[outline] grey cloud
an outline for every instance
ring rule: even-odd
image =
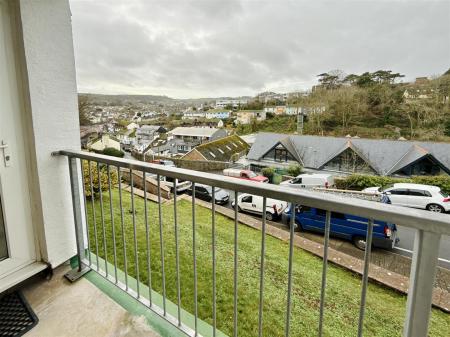
[[[264,89],[293,90],[306,88],[315,83],[317,74],[334,68],[356,73],[386,68],[406,74],[409,79],[443,72],[450,67],[450,3],[442,1],[344,1],[336,2],[310,1],[255,1],[221,0],[158,1],[132,0],[98,1],[72,0],[71,4],[79,91],[115,93],[144,93],[188,97],[253,94]]]

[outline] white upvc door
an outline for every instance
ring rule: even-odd
[[[0,217],[0,286],[3,280],[36,261],[35,239],[31,216],[31,206],[28,179],[28,169],[26,155],[29,151],[26,146],[26,139],[24,129],[24,112],[21,91],[21,85],[17,64],[17,48],[15,48],[13,29],[14,25],[11,4],[10,0],[0,0],[0,198],[2,215]]]

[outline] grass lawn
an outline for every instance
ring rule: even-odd
[[[317,334],[322,266],[322,260],[299,249],[294,250],[291,336],[312,336]],[[243,225],[239,225],[238,321],[239,336],[256,336],[258,329],[259,272],[261,232]],[[329,265],[326,297],[325,336],[356,336],[360,293],[360,277],[333,265]],[[288,244],[272,237],[266,236],[266,270],[265,275],[263,336],[273,337],[284,336],[288,261]],[[217,327],[228,335],[233,335],[233,261],[234,225],[232,220],[217,214],[216,220],[217,294]],[[401,336],[406,302],[406,297],[379,285],[369,284],[365,324],[365,336]],[[208,323],[212,324],[212,268],[211,245],[211,210],[197,206],[196,211],[197,232],[196,230],[198,283],[198,303],[199,317]],[[182,307],[189,312],[194,313],[192,230],[191,203],[181,199],[178,203],[178,212]],[[162,205],[165,254],[166,290],[168,298],[175,303],[177,298],[176,288],[174,224],[173,204]],[[158,205],[148,201],[151,249],[151,274],[152,288],[162,294],[159,240]],[[135,201],[140,279],[144,283],[148,283],[144,207],[144,200],[136,196]],[[123,204],[125,217],[128,273],[135,277],[134,248],[130,193],[123,192]],[[450,337],[450,315],[433,309],[429,336]],[[123,251],[120,221],[119,193],[113,190],[113,211],[115,226],[118,266],[123,269]],[[113,263],[112,244],[112,231],[108,192],[103,194],[108,262]],[[99,255],[104,257],[100,212],[100,203],[96,199],[95,204],[99,242]],[[93,236],[92,206],[88,201],[88,210],[91,239],[91,249],[95,254],[95,243]]]

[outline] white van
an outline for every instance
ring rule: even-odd
[[[319,174],[314,173],[310,174],[302,174],[290,180],[282,182],[280,185],[295,188],[310,189],[319,187],[324,188],[329,188],[334,186],[334,176],[327,174]]]
[[[267,209],[263,210],[263,197],[249,194],[242,194],[238,196],[237,202],[238,212],[248,212],[262,215],[264,212],[266,220],[272,221],[281,217],[282,213],[287,206],[287,202],[269,198],[267,198],[266,203],[266,208]],[[234,207],[236,207],[236,200],[233,200],[232,205]]]

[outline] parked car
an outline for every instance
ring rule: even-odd
[[[195,184],[195,197],[206,201],[211,201],[212,199],[212,187],[207,185],[199,184]],[[228,203],[229,201],[230,196],[228,192],[220,188],[215,187],[215,203],[217,204],[224,205]],[[192,186],[187,190],[188,195],[192,195]]]
[[[283,182],[279,185],[295,188],[310,189],[318,187],[327,188],[334,186],[334,176],[327,174],[311,174],[301,174],[294,178]]]
[[[168,160],[159,159],[151,161],[151,163],[156,164],[158,164],[170,167],[176,167],[176,166],[172,160]]]
[[[397,183],[385,189],[381,189],[378,187],[374,187],[368,188],[362,191],[377,193],[382,193],[387,195],[393,205],[424,209],[435,212],[439,212],[441,213],[450,211],[450,196],[446,193],[436,186],[408,183]]]
[[[364,250],[366,246],[366,240],[368,219],[353,215],[334,212],[331,212],[330,227],[330,235],[352,241],[357,248]],[[297,229],[319,232],[324,232],[325,226],[326,211],[321,209],[302,206],[298,206],[295,212],[295,225]],[[399,240],[397,237],[397,230],[396,225],[380,221],[375,221],[373,229],[372,246],[387,249],[392,249]],[[283,223],[289,226],[292,212],[291,206],[288,206],[283,213],[282,218]]]
[[[249,180],[259,182],[268,183],[269,179],[266,177],[261,175],[257,175],[257,174],[249,170],[244,170],[234,169],[228,168],[230,169],[224,169],[222,173],[226,176],[234,177],[246,180]]]
[[[263,197],[249,194],[242,194],[238,196],[237,201],[233,199],[232,206],[237,207],[239,212],[248,212],[261,215],[265,213],[265,218],[270,221],[272,221],[280,218],[283,211],[286,208],[287,204],[285,201],[276,200],[276,199],[267,198],[266,203],[266,210],[263,209]]]

